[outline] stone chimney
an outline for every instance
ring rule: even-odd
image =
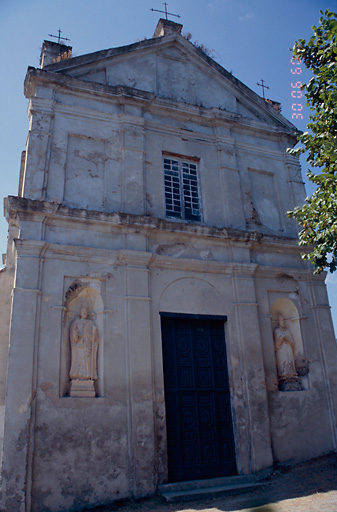
[[[45,40],[43,44],[40,59],[40,68],[44,68],[46,66],[50,64],[71,58],[72,51],[72,47],[62,44],[55,42]]]
[[[276,101],[265,98],[265,101],[273,107],[277,112],[281,113],[282,111],[281,103],[277,102]]]
[[[183,26],[182,24],[176,23],[172,21],[164,19],[161,18],[158,23],[155,31],[153,35],[153,38],[165,36],[170,35],[174,33],[179,33],[180,35]]]

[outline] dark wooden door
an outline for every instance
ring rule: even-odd
[[[229,386],[223,321],[162,316],[162,339],[167,431],[169,481],[174,482],[212,478],[237,474],[231,414]]]

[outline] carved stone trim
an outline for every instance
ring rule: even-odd
[[[128,300],[139,300],[148,301],[152,301],[151,297],[134,296],[126,296],[125,299]]]
[[[70,382],[70,386],[69,393],[70,397],[95,397],[96,392],[95,394],[94,381],[92,380],[81,380],[77,379],[79,380],[73,380]]]
[[[233,306],[253,306],[257,307],[259,304],[255,302],[235,302],[234,304],[233,302]]]
[[[39,241],[28,240],[14,239],[15,248],[19,257],[39,258],[42,252],[43,252],[47,249],[49,245],[47,242],[38,240]]]
[[[297,253],[304,250],[298,247],[297,238],[269,235],[264,235],[252,231],[235,229],[223,227],[215,227],[198,224],[174,221],[144,215],[126,214],[118,212],[110,212],[92,211],[75,208],[71,208],[50,202],[20,198],[11,196],[5,201],[7,218],[19,214],[23,218],[31,220],[48,220],[48,225],[62,226],[62,221],[81,224],[90,221],[92,225],[99,224],[106,227],[107,232],[111,233],[111,228],[135,228],[145,235],[149,230],[170,232],[174,234],[182,234],[186,236],[198,236],[218,240],[224,243],[245,243],[248,249],[262,244],[271,248],[278,248],[282,246],[282,250],[293,251]]]
[[[24,288],[16,287],[12,289],[12,293],[17,292],[27,292],[34,293],[38,295],[42,295],[43,292],[41,290],[32,288]]]
[[[129,266],[129,270],[136,270],[147,271],[147,265],[150,263],[154,256],[154,254],[149,252],[137,251],[119,251],[118,262],[121,264]]]
[[[232,266],[233,273],[232,278],[241,278],[245,279],[250,278],[254,278],[258,265],[256,264],[251,263],[253,264],[246,263],[248,264],[233,263]]]
[[[56,104],[56,101],[52,99],[48,98],[43,98],[34,96],[30,98],[29,111],[33,113],[34,112],[40,112],[45,115],[51,115],[54,113],[54,109]]]

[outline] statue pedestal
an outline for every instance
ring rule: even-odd
[[[95,397],[96,395],[95,389],[94,386],[94,380],[83,380],[75,379],[77,380],[73,380],[70,382],[70,386],[69,395],[72,397]]]
[[[292,377],[288,378],[285,378],[280,380],[279,390],[282,391],[301,391],[302,389],[301,384],[298,378],[299,377]]]

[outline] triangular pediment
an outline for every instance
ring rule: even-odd
[[[292,130],[294,126],[256,94],[209,57],[179,34],[156,38],[139,42],[128,46],[102,51],[74,58],[47,66],[48,70],[68,75],[78,79],[110,86],[122,86],[152,93],[157,97],[171,100],[205,108],[221,109],[236,114],[245,119],[280,126]]]

